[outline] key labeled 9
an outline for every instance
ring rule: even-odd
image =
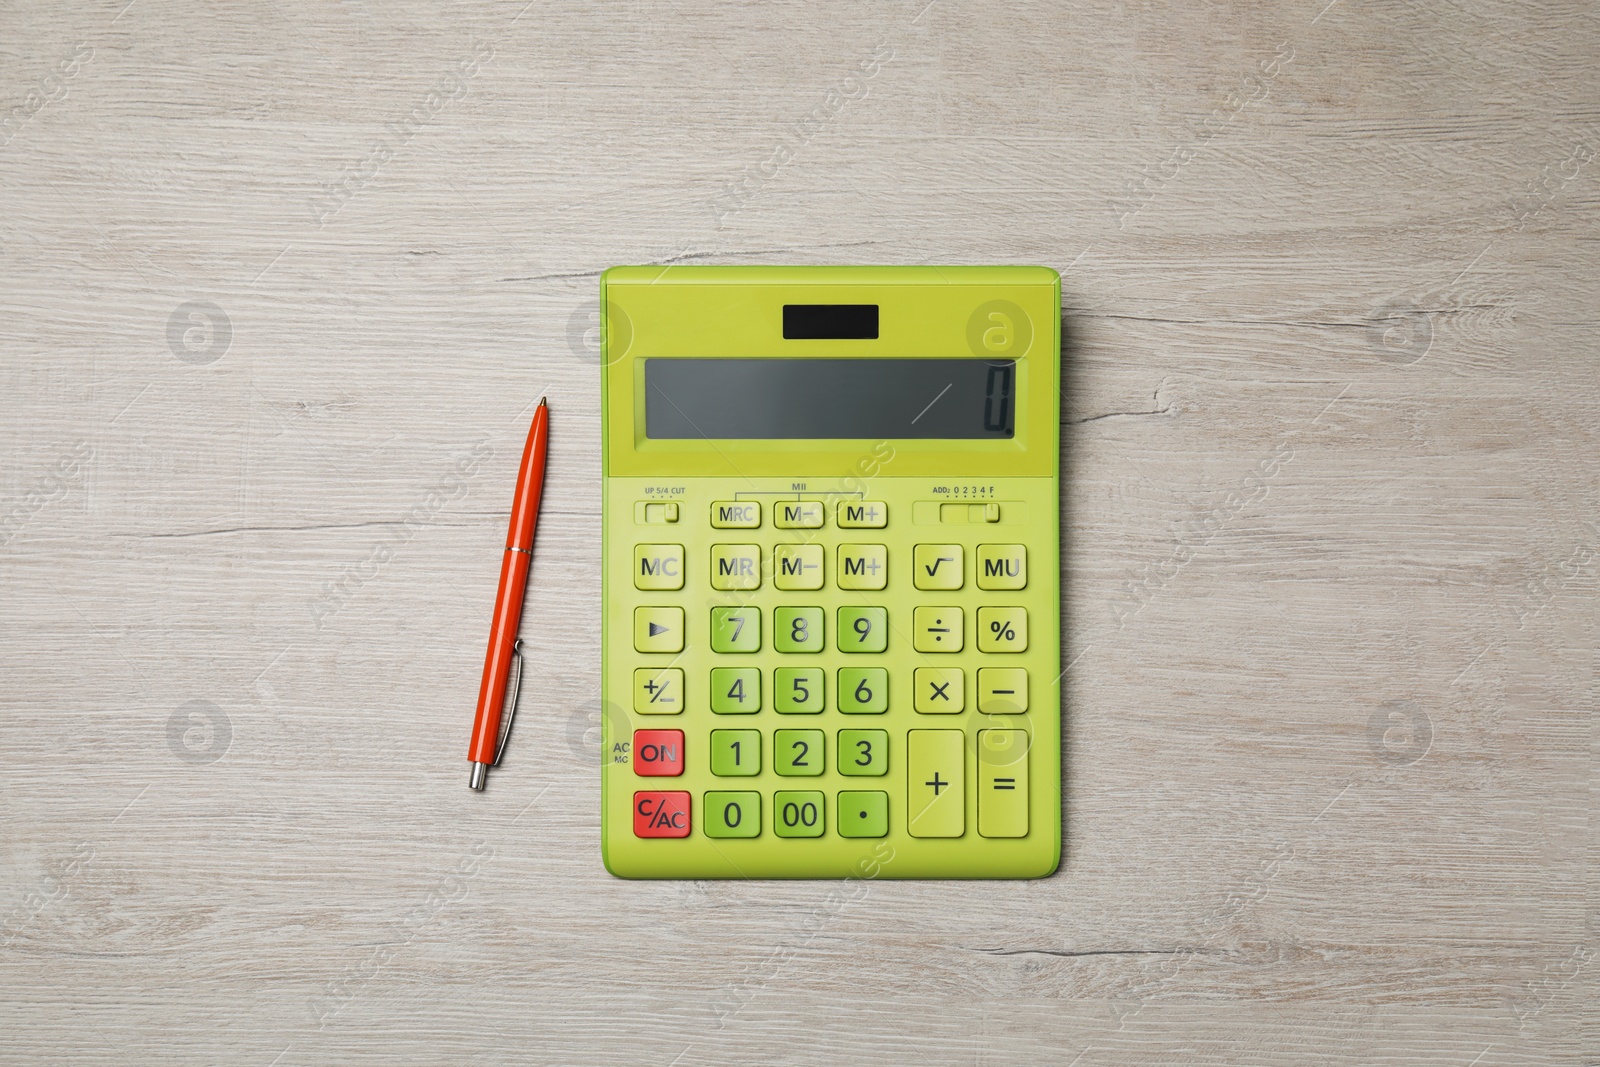
[[[880,653],[886,651],[888,630],[886,609],[881,607],[841,607],[837,614],[837,644],[839,652],[852,653]]]

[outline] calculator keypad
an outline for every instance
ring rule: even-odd
[[[932,527],[881,501],[782,500],[772,503],[734,499],[689,506],[681,512],[683,539],[707,549],[640,539],[631,552],[632,586],[644,594],[633,613],[632,713],[641,716],[680,716],[684,729],[636,728],[627,757],[635,777],[683,778],[694,790],[634,791],[633,833],[640,838],[795,839],[877,839],[899,834],[915,839],[1024,838],[1030,834],[1030,670],[1025,666],[1030,639],[1028,546],[996,539],[960,541],[963,525]],[[704,530],[761,531],[695,542],[689,530],[699,516]],[[966,515],[966,505],[936,504],[938,516]],[[810,779],[818,788],[779,788]],[[984,525],[989,537],[1006,527]],[[701,726],[708,711],[717,727]]]

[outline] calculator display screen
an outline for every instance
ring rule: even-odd
[[[1009,439],[1015,435],[1015,360],[924,358],[862,359],[806,358],[645,358],[645,436],[654,439]]]

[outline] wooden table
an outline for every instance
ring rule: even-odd
[[[1277,0],[1255,6],[979,3],[261,4],[113,0],[0,7],[0,710],[0,1061],[13,1064],[1283,1064],[1594,1064],[1599,1057],[1594,795],[1600,411],[1596,332],[1597,29],[1592,5]],[[598,852],[598,272],[615,263],[1043,263],[1064,274],[1066,858],[1056,877],[1023,883],[625,883],[604,873]],[[515,464],[533,401],[547,393],[555,415],[551,470],[525,635],[538,653],[507,764],[485,795],[469,794],[463,755]]]

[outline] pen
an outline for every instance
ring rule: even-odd
[[[489,766],[498,764],[513,720],[520,691],[522,660],[517,634],[531,561],[548,451],[548,407],[542,397],[534,414],[520,466],[492,620],[482,682],[469,746],[470,788],[483,791]],[[501,731],[501,717],[514,656],[516,660],[511,710]]]

